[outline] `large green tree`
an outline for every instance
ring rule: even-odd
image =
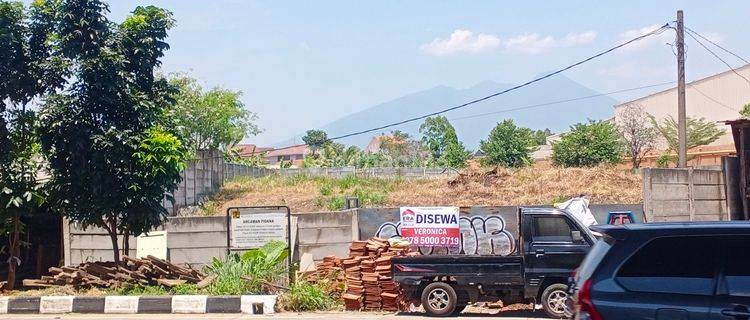
[[[175,189],[180,180],[179,173],[186,159],[186,148],[173,134],[174,128],[164,128],[165,111],[173,101],[170,95],[175,91],[166,80],[155,77],[154,71],[169,46],[165,41],[168,31],[174,24],[171,12],[152,6],[138,7],[120,25],[107,19],[108,6],[100,0],[63,0],[46,2],[59,4],[54,10],[53,40],[59,41],[59,53],[71,64],[72,76],[64,89],[46,98],[41,110],[41,141],[53,175],[47,186],[52,207],[83,227],[96,226],[105,229],[110,234],[115,262],[120,260],[117,232],[136,236],[160,225],[166,218],[167,210],[161,206],[161,200]]]
[[[458,139],[455,129],[450,123],[446,117],[442,116],[428,117],[420,127],[419,131],[422,135],[422,143],[430,152],[434,160],[441,166],[456,167],[465,167],[470,154]]]
[[[610,163],[611,164],[620,163],[625,149],[619,133],[616,126],[611,121],[601,121],[589,120],[589,123],[579,123],[572,126],[570,131],[561,135],[560,141],[553,144],[552,160],[557,165],[567,167],[587,167]]]
[[[256,114],[247,110],[241,99],[242,91],[234,91],[219,87],[206,90],[199,85],[197,80],[183,74],[175,74],[170,77],[170,83],[177,88],[176,103],[167,111],[167,121],[171,121],[189,148],[196,150],[213,149],[222,150],[228,153],[232,147],[248,136],[258,135],[261,131],[255,122],[257,118]]]
[[[326,132],[322,130],[314,129],[309,130],[305,132],[307,133],[302,137],[303,142],[309,146],[313,153],[313,156],[315,156],[318,150],[324,146],[325,144],[329,143],[328,137]]]
[[[532,162],[531,153],[538,149],[537,144],[531,129],[517,126],[512,120],[506,120],[497,124],[491,131],[487,139],[480,141],[480,150],[486,156],[482,159],[482,163],[486,165],[498,165],[506,167],[520,167],[528,165]]]
[[[19,2],[0,1],[0,234],[7,237],[8,271],[7,288],[13,289],[15,282],[16,269],[22,262],[20,258],[21,233],[25,230],[21,217],[35,213],[44,200],[43,193],[37,178],[43,168],[36,131],[37,127],[37,115],[29,106],[33,100],[60,87],[63,82],[65,63],[58,57],[51,55],[53,42],[49,33],[50,19],[49,12],[43,3],[36,2],[27,9]]]

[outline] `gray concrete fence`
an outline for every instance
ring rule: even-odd
[[[704,221],[729,220],[726,199],[726,188],[722,171],[709,169],[668,169],[646,168],[642,170],[643,176],[643,207],[647,220],[651,222],[668,221]]]

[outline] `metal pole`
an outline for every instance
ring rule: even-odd
[[[685,62],[684,39],[684,30],[683,11],[678,9],[677,14],[677,37],[676,41],[677,51],[678,77],[678,138],[679,142],[678,161],[678,167],[683,168],[687,166],[687,137],[685,86]]]

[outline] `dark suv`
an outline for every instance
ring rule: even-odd
[[[640,319],[710,319],[745,320],[750,319],[750,222],[706,222],[702,223],[658,223],[596,226],[591,229],[603,235],[591,250],[574,276],[571,290],[574,296],[576,319],[608,320],[621,319],[633,320]]]

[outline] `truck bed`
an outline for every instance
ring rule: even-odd
[[[418,285],[424,279],[436,277],[451,277],[457,284],[482,284],[486,286],[506,285],[524,285],[524,269],[523,257],[516,255],[507,256],[485,255],[430,255],[426,256],[402,257],[394,257],[392,261],[393,279],[404,285]]]

